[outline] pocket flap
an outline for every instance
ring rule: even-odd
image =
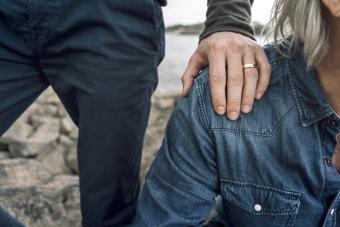
[[[301,193],[287,191],[267,186],[250,183],[239,182],[225,179],[221,179],[221,191],[222,195],[226,201],[230,202],[256,215],[287,215],[296,214],[300,205],[300,201]]]

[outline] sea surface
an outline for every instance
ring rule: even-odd
[[[198,42],[198,36],[190,35],[179,35],[171,33],[166,33],[166,54],[164,59],[159,68],[159,80],[158,89],[164,91],[181,91],[182,88],[181,77],[186,68],[186,67],[191,56],[194,52],[197,46]]]

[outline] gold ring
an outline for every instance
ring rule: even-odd
[[[258,68],[258,65],[256,64],[244,64],[243,67],[243,69],[252,68]]]

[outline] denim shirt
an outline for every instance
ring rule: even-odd
[[[235,227],[287,227],[340,226],[340,177],[330,161],[336,145],[336,134],[340,132],[340,120],[331,107],[322,91],[314,70],[308,70],[300,50],[287,57],[281,56],[273,46],[267,46],[265,50],[272,67],[272,75],[268,91],[262,99],[254,103],[253,111],[249,114],[242,115],[238,121],[230,121],[226,117],[217,115],[212,107],[208,77],[208,69],[203,70],[195,82],[189,97],[180,100],[168,124],[165,137],[161,149],[148,174],[138,209],[134,226],[201,226],[203,222],[215,205],[215,196],[221,195],[224,213],[223,221],[226,226]]]

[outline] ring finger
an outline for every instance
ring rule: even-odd
[[[244,113],[249,113],[252,109],[255,97],[256,89],[259,76],[257,67],[251,67],[247,66],[249,67],[243,69],[244,79],[244,81],[242,93],[242,98],[241,111]],[[243,56],[243,66],[250,64],[256,66],[255,55],[250,52]]]

